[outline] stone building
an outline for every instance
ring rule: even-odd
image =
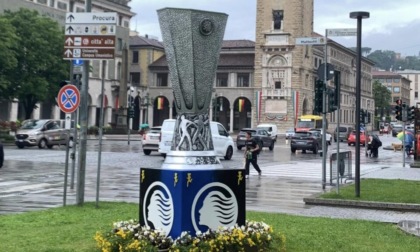
[[[404,69],[406,70],[401,70],[396,72],[410,81],[411,81],[410,86],[410,106],[416,106],[417,108],[417,104],[420,103],[419,93],[420,89],[420,71],[418,70]]]
[[[258,0],[257,5],[255,57],[254,90],[256,94],[261,91],[261,103],[253,103],[253,124],[264,123],[276,123],[280,132],[284,132],[287,128],[294,128],[299,115],[313,114],[314,100],[315,81],[317,77],[316,71],[321,63],[325,63],[324,54],[324,46],[296,45],[295,39],[303,37],[320,37],[313,31],[314,13],[313,0]],[[355,95],[356,71],[355,67],[356,53],[328,38],[327,45],[327,62],[335,66],[335,69],[341,71],[341,124],[354,127],[355,119]],[[374,103],[372,96],[371,69],[374,63],[363,57],[362,62],[362,91],[361,108],[373,113]],[[336,123],[336,112],[326,116],[329,120],[329,130],[334,131]],[[331,80],[328,85],[333,86]]]

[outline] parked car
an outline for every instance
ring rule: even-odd
[[[256,139],[257,142],[261,150],[262,150],[263,147],[268,147],[270,151],[271,150],[274,150],[275,140],[271,138],[271,137],[266,130],[261,129],[243,128],[238,134],[236,143],[237,145],[237,149],[240,150],[244,147],[245,147],[246,137],[246,132],[251,132],[251,138]]]
[[[257,126],[257,129],[261,129],[266,130],[271,137],[275,141],[277,140],[277,136],[278,132],[277,125],[273,124],[261,124]]]
[[[403,126],[398,124],[395,124],[392,128],[392,136],[395,137],[397,136],[397,134],[403,131]]]
[[[294,136],[295,132],[294,128],[289,128],[288,130],[287,128],[285,135],[286,139],[288,139]]]
[[[158,151],[159,147],[159,142],[161,131],[161,126],[154,126],[156,127],[152,127],[146,132],[148,133],[143,134],[142,145],[143,153],[146,155],[151,155],[149,154],[153,151]]]
[[[340,143],[342,141],[347,141],[349,135],[353,130],[353,128],[351,127],[341,126],[340,125],[339,130],[335,129],[334,134],[334,140],[336,143],[339,139]],[[337,136],[337,131],[339,132]]]
[[[44,119],[38,120],[30,119],[24,121],[21,126],[17,131],[15,137],[15,143],[18,148],[23,148],[26,146],[37,146],[41,149],[47,147],[50,149],[55,145],[64,145],[69,144],[71,147],[73,144],[73,137],[70,130],[62,128],[60,125],[63,125],[62,120]]]
[[[233,152],[234,143],[232,138],[226,130],[223,125],[218,122],[213,122],[213,120],[210,124],[210,128],[212,136],[213,144],[215,153],[218,157],[222,157],[226,160],[230,160],[232,158]],[[173,134],[175,127],[176,119],[166,119],[163,123],[161,129],[161,134],[158,151],[164,157],[166,157],[166,154],[170,152],[172,144]]]
[[[307,131],[299,131],[295,132],[295,134],[291,139],[291,145],[290,143],[292,153],[296,153],[296,150],[302,150],[305,154],[306,150],[312,150],[314,154],[318,153],[319,149],[322,149],[322,140],[321,133],[317,130],[311,130]]]
[[[348,146],[352,145],[356,145],[356,131],[352,131],[349,135],[347,140]],[[364,131],[360,131],[360,144],[364,146],[365,146],[366,142],[366,138],[365,133]]]
[[[326,132],[326,141],[328,145],[331,145],[332,141],[332,135],[328,132]],[[322,137],[323,133],[323,130],[321,129],[312,129],[310,130],[315,130],[320,132]]]

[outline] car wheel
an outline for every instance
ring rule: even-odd
[[[52,149],[53,147],[53,145],[47,145],[48,150],[49,149]]]
[[[242,149],[242,146],[237,146],[237,149],[240,150]]]
[[[152,150],[143,150],[144,154],[146,155],[150,155],[151,151]]]
[[[333,144],[331,142],[331,138],[328,142],[328,146],[329,145]]]
[[[162,153],[161,156],[164,158],[166,158],[166,154]]]
[[[294,153],[296,153],[296,148],[291,148],[291,152]]]
[[[23,149],[24,147],[25,146],[20,144],[16,146],[20,149]]]
[[[42,139],[40,140],[38,145],[39,149],[44,149],[47,145],[47,143],[46,139]]]
[[[269,149],[271,152],[274,148],[274,140],[269,147]]]
[[[317,154],[318,152],[318,145],[315,145],[315,146],[313,150],[313,154]]]
[[[348,142],[348,146],[351,146],[351,143]]]
[[[226,154],[224,158],[226,160],[231,160],[233,154],[233,150],[232,146],[229,146],[227,149]]]

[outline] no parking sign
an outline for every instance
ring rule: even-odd
[[[75,111],[78,107],[80,103],[80,95],[79,91],[75,85],[69,84],[64,86],[60,89],[60,90],[58,94],[57,101],[60,108],[64,113],[71,113]]]

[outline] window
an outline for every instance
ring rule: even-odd
[[[133,51],[132,58],[132,63],[137,64],[139,60],[139,52],[137,51]]]
[[[395,83],[399,83],[400,81],[400,79],[394,79],[393,82]]]
[[[58,1],[57,4],[57,8],[63,10],[67,10],[67,3],[62,2]]]
[[[47,4],[47,0],[37,0],[38,3],[43,4]]]
[[[76,7],[76,12],[85,12],[84,8]]]
[[[388,83],[392,83],[392,79],[386,79],[387,84]]]
[[[160,87],[167,87],[168,85],[168,74],[166,73],[158,73],[157,76],[157,86]]]
[[[216,87],[228,87],[228,73],[217,73],[216,82]]]
[[[117,43],[117,49],[118,51],[122,51],[123,43],[122,39],[120,38],[118,38]]]
[[[400,87],[393,87],[393,92],[396,93],[400,93]]]
[[[124,27],[127,27],[128,29],[129,25],[129,21],[124,21]]]
[[[55,0],[50,0],[50,7],[53,7],[54,9],[55,5]]]
[[[414,98],[418,98],[418,92],[416,90],[414,93]]]
[[[275,84],[275,89],[281,89],[281,81],[276,81]]]
[[[249,73],[238,73],[237,78],[237,87],[249,87]]]
[[[122,69],[122,65],[121,62],[118,62],[117,67],[117,79],[120,80],[121,80],[122,72],[121,73]]]
[[[140,73],[138,72],[133,72],[131,73],[130,74],[130,81],[132,86],[138,86],[136,87],[140,86]]]

